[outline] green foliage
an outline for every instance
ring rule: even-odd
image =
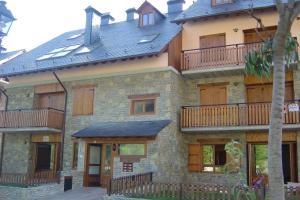
[[[246,66],[245,70],[246,74],[253,75],[260,78],[265,77],[269,78],[272,75],[271,71],[273,63],[273,39],[269,38],[264,43],[260,49],[253,50],[249,52],[248,53],[245,57],[246,62]],[[299,45],[296,39],[291,36],[291,34],[289,34],[285,44],[285,62],[287,66],[288,67],[289,67],[291,63],[299,63],[299,60],[297,50],[299,46]]]

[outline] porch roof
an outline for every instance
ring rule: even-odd
[[[155,120],[153,121],[138,121],[116,122],[104,122],[93,124],[88,127],[81,130],[77,132],[72,135],[74,137],[80,138],[103,137],[151,137],[155,136],[164,128],[171,123],[171,120]]]

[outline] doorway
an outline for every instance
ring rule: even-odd
[[[85,185],[89,187],[107,187],[112,176],[112,168],[113,164],[112,159],[112,145],[110,144],[89,144],[88,146],[86,166],[85,175],[86,180],[86,184]]]
[[[250,143],[252,144],[248,144],[248,170],[249,184],[251,185],[257,180],[262,177],[263,179],[264,184],[267,185],[268,183],[268,148],[267,143]],[[283,168],[284,182],[285,184],[289,182],[296,182],[297,180],[296,149],[296,143],[292,142],[288,142],[290,143],[283,143],[282,146],[282,160]]]

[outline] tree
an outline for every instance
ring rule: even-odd
[[[270,122],[268,144],[268,161],[269,183],[269,189],[268,196],[270,200],[284,200],[284,183],[282,161],[282,138],[283,116],[285,89],[285,69],[287,64],[289,66],[292,55],[292,50],[296,50],[297,47],[296,42],[290,35],[291,27],[294,21],[300,13],[300,5],[297,0],[273,0],[277,7],[278,17],[278,21],[277,30],[274,38],[266,41],[264,47],[258,51],[249,53],[246,57],[246,72],[262,77],[262,76],[266,76],[273,71],[273,89]],[[262,21],[256,17],[257,22],[262,24]],[[273,70],[269,67],[273,65]]]

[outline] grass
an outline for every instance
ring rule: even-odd
[[[25,184],[10,183],[6,183],[8,184],[0,184],[0,188],[2,186],[6,187],[10,187],[25,188],[29,188],[34,186],[23,185]]]

